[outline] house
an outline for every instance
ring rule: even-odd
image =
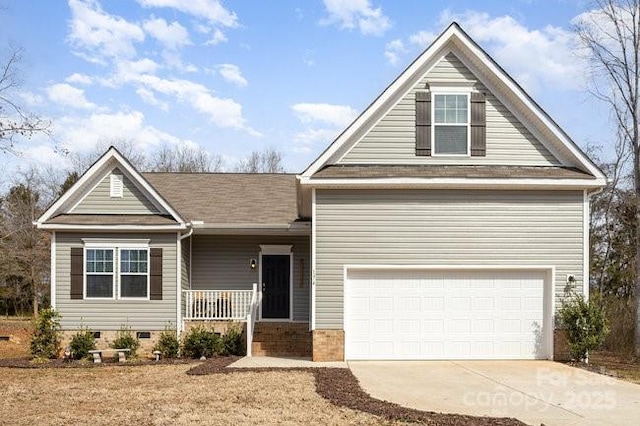
[[[454,22],[300,175],[140,173],[112,147],[35,224],[52,233],[52,303],[60,312],[66,333],[86,324],[106,339],[124,323],[152,341],[169,322],[180,330],[204,322],[222,332],[230,320],[244,323],[250,352],[254,354],[311,355],[317,361],[351,359],[550,359],[559,357],[562,334],[555,329],[555,311],[568,292],[588,294],[589,197],[607,183],[604,175],[560,127]]]

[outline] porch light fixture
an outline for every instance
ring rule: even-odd
[[[253,270],[255,270],[257,266],[257,262],[256,259],[251,259],[250,262],[250,268]]]
[[[575,275],[571,274],[567,275],[567,283],[570,284],[574,284],[576,281]]]

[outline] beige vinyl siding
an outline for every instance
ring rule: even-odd
[[[428,79],[443,79],[455,81],[478,81],[454,54],[451,53],[445,57],[404,96],[338,163],[343,164],[488,164],[515,165],[533,165],[546,166],[559,164],[558,160],[548,151],[502,103],[481,84],[476,84],[476,89],[486,93],[486,157],[427,157],[415,155],[415,92],[419,89],[424,90],[427,86]]]
[[[250,267],[250,259],[259,260],[260,245],[292,245],[293,259],[293,320],[298,321],[308,321],[309,317],[310,247],[308,236],[283,237],[269,236],[209,236],[197,235],[193,237],[192,254],[192,289],[241,290],[251,290],[253,282],[258,284],[260,264],[254,271]]]
[[[105,176],[100,182],[70,213],[79,214],[149,214],[158,213],[158,210],[128,177],[117,168]],[[110,197],[110,177],[111,173],[123,176],[123,197]]]
[[[341,329],[343,325],[343,277],[345,265],[454,265],[555,266],[556,300],[563,296],[567,274],[574,274],[577,280],[577,291],[581,291],[583,279],[583,193],[576,191],[532,191],[448,190],[316,190],[316,329]]]
[[[88,327],[95,331],[116,330],[122,325],[128,325],[135,331],[146,331],[163,330],[169,321],[175,326],[176,320],[176,233],[162,234],[89,234],[68,233],[56,232],[56,286],[57,308],[62,316],[61,324],[65,330],[73,330],[83,325]],[[150,239],[149,246],[163,249],[163,299],[143,301],[125,300],[70,300],[70,257],[71,247],[84,247],[82,238],[100,238],[124,241],[128,239]]]

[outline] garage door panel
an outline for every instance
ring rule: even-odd
[[[359,271],[349,274],[345,289],[345,322],[346,358],[351,359],[523,359],[548,358],[544,324],[545,271],[400,271],[388,270],[384,271]]]

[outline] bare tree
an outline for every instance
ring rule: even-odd
[[[632,161],[633,186],[635,194],[635,214],[636,226],[640,224],[640,107],[639,103],[640,73],[640,0],[594,0],[595,9],[581,16],[575,29],[590,64],[593,86],[592,93],[611,107],[612,115],[617,125],[625,148],[630,154]],[[635,238],[635,298],[636,312],[635,339],[635,353],[640,356],[640,231]]]
[[[150,170],[158,172],[185,172],[194,173],[217,172],[223,170],[223,158],[219,155],[213,155],[200,147],[197,148],[184,145],[177,146],[172,148],[165,145],[161,149],[154,153],[151,161]]]
[[[78,175],[82,175],[97,159],[105,153],[110,146],[114,147],[137,169],[143,171],[148,168],[148,163],[145,155],[135,143],[132,139],[110,139],[100,141],[91,151],[84,153],[69,153],[69,157],[72,165],[72,171],[77,173]]]
[[[33,114],[26,112],[16,100],[17,91],[23,82],[17,67],[22,58],[22,50],[11,47],[10,52],[7,57],[0,65],[0,151],[15,153],[15,143],[17,138],[24,137],[28,138],[37,133],[43,132],[48,134],[50,123]]]
[[[235,172],[246,173],[282,173],[285,171],[282,165],[282,154],[273,148],[269,148],[261,152],[259,151],[253,151],[250,156],[239,161],[235,168]]]
[[[48,286],[49,270],[49,234],[33,227],[32,222],[37,219],[44,209],[36,186],[38,178],[33,170],[20,175],[16,183],[9,190],[2,200],[0,212],[2,216],[2,228],[0,228],[0,270],[5,282],[14,282],[14,288],[16,295],[22,294],[22,298],[30,297],[34,315],[38,314],[38,308]]]

